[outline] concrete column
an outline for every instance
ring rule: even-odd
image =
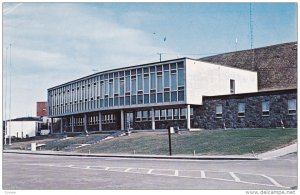
[[[63,132],[63,116],[61,119],[60,125],[61,135]]]
[[[121,130],[125,130],[124,125],[124,110],[121,110]]]
[[[83,120],[84,126],[84,130],[86,133],[87,129],[87,115],[85,112]]]
[[[53,134],[53,118],[51,118],[50,121],[50,133]]]
[[[155,112],[154,108],[151,109],[152,113],[151,119],[152,125],[152,130],[155,130]]]
[[[72,114],[71,119],[71,124],[72,132],[74,132],[74,116]]]
[[[99,119],[99,131],[102,131],[102,116],[100,111],[99,113],[99,117],[98,115]]]
[[[190,130],[191,129],[190,120],[190,105],[187,105],[187,114],[186,112],[187,116],[187,130]]]

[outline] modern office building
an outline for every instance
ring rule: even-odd
[[[177,59],[122,68],[100,72],[59,85],[48,89],[48,110],[51,121],[52,133],[93,131],[112,130],[124,130],[129,128],[136,129],[165,129],[169,126],[178,126],[183,129],[201,128],[203,125],[195,123],[193,119],[198,118],[193,114],[199,112],[199,108],[203,107],[203,97],[257,92],[257,72],[209,63],[188,58]]]

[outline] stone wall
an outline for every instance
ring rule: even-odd
[[[204,129],[224,129],[224,123],[226,128],[268,128],[281,127],[281,119],[286,128],[297,128],[297,114],[291,115],[288,114],[288,99],[297,99],[297,90],[295,89],[293,90],[286,90],[263,92],[235,95],[216,96],[208,97],[204,97],[203,102],[203,106],[197,107],[194,108],[194,118],[192,121],[192,127],[196,127]],[[270,112],[269,116],[262,116],[262,101],[267,101],[267,99],[270,103]],[[245,104],[245,117],[238,117],[238,103],[242,102],[246,103]],[[222,104],[222,118],[216,118],[216,105]]]

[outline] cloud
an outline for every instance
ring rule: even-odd
[[[10,6],[6,6],[6,4],[4,4],[3,9],[3,15],[6,15],[13,12],[16,8],[22,5],[22,3],[17,3],[17,4]]]
[[[110,10],[96,9],[92,9],[84,4],[56,3],[23,3],[22,5],[5,3],[5,13],[3,17],[3,48],[7,47],[11,42],[12,46],[12,65],[13,87],[12,91],[13,97],[13,112],[17,116],[22,116],[26,110],[35,110],[35,101],[39,101],[46,100],[47,94],[47,88],[93,73],[92,69],[104,70],[155,61],[158,59],[157,52],[167,49],[155,42],[149,33],[137,28],[130,27],[130,25],[121,22],[117,19],[123,13],[114,13]],[[125,16],[121,16],[130,22],[142,22],[143,18],[151,17],[151,15],[144,13],[131,13],[127,12]],[[137,16],[145,16],[141,17],[137,21]],[[21,94],[26,92],[26,96]]]

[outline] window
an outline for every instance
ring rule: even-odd
[[[149,94],[144,94],[144,104],[148,104],[149,102]]]
[[[171,100],[172,102],[177,101],[177,91],[172,91],[171,94]]]
[[[138,90],[142,90],[143,88],[143,86],[142,75],[138,75]]]
[[[119,93],[118,89],[119,79],[117,78],[115,78],[114,87],[114,93],[117,94]]]
[[[230,80],[230,92],[231,94],[235,94],[235,80],[231,79]]]
[[[290,99],[292,100],[288,100],[288,114],[291,115],[295,115],[296,113],[296,99]]]
[[[113,107],[113,98],[109,98],[109,107]]]
[[[148,111],[146,110],[147,111],[143,111],[142,113],[143,117],[142,115],[142,120],[144,121],[148,120]]]
[[[137,111],[136,114],[136,121],[141,121],[142,115],[142,111]]]
[[[160,120],[160,110],[155,110],[155,120]]]
[[[238,117],[244,117],[245,115],[245,103],[238,103]]]
[[[114,106],[118,106],[119,104],[119,100],[118,96],[115,96],[114,99]]]
[[[185,77],[184,73],[184,69],[178,69],[178,86],[184,86],[184,79],[185,81],[184,75]]]
[[[136,89],[136,82],[135,75],[133,79],[132,77],[131,83],[132,87],[131,85],[131,92],[132,94],[136,94],[137,90]]]
[[[170,92],[164,92],[164,102],[170,102]]]
[[[149,77],[145,77],[144,80],[144,93],[147,93],[145,94],[149,93]]]
[[[167,109],[167,118],[168,120],[172,120],[172,111],[174,110],[170,109]]]
[[[125,99],[125,105],[130,105],[130,96],[126,96]]]
[[[192,108],[190,108],[190,118],[193,119],[194,117],[194,109]]]
[[[105,95],[109,94],[108,93],[108,87],[109,85],[108,80],[105,80]]]
[[[113,80],[112,78],[109,82],[109,97],[113,97]]]
[[[186,108],[180,108],[180,119],[186,119]]]
[[[108,107],[108,98],[106,96],[105,101],[105,107]]]
[[[120,97],[120,103],[119,101],[120,106],[123,106],[124,104],[124,97]]]
[[[164,108],[162,111],[161,109],[160,120],[165,120],[166,118],[166,110]]]
[[[136,104],[136,95],[132,95],[131,98],[131,104],[134,105]]]
[[[124,96],[124,80],[120,80],[120,96]],[[124,79],[124,78],[123,77],[123,79]]]
[[[177,90],[177,86],[176,73],[174,75],[172,72],[171,77],[171,90],[173,91]]]
[[[126,92],[130,92],[130,78],[128,75],[126,78]]]
[[[169,79],[170,75],[169,77],[169,71],[164,71],[164,87],[167,88],[170,86],[170,81],[169,83],[170,77]]]
[[[150,110],[149,113],[149,120],[153,120],[152,119],[153,114],[154,114],[152,110]]]
[[[157,92],[162,92],[162,76],[157,76]]]
[[[150,99],[151,97],[151,103],[156,103],[156,94],[155,93],[151,93]]]
[[[143,104],[143,95],[138,95],[138,104]]]
[[[263,101],[262,104],[262,115],[265,116],[269,116],[270,113],[269,112],[270,110],[269,101]]]
[[[156,89],[156,78],[155,73],[151,73],[151,89]]]
[[[222,105],[217,105],[216,108],[216,118],[222,118]]]
[[[157,103],[162,103],[163,101],[163,97],[162,93],[157,93]]]
[[[176,108],[174,109],[173,110],[173,117],[174,119],[178,119],[179,118],[178,115],[178,109]]]

